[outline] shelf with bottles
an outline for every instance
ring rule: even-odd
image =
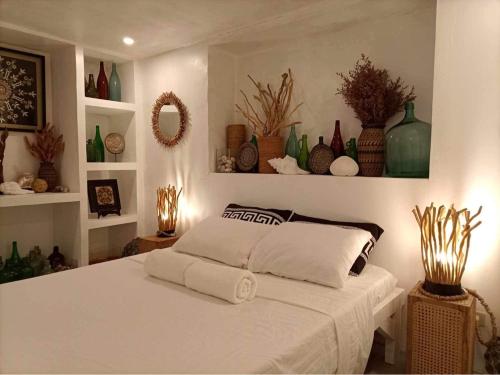
[[[32,249],[25,255],[21,255],[20,249],[18,247],[17,241],[13,241],[10,256],[3,261],[0,256],[0,284],[17,281],[63,271],[76,268],[76,264],[66,260],[66,257],[60,251],[59,246],[54,246],[51,254],[47,256],[43,254],[41,249],[38,245],[34,245]]]
[[[92,163],[97,162],[106,162],[113,163],[118,162],[129,163],[136,162],[136,140],[135,117],[135,113],[124,113],[113,115],[104,115],[93,113],[86,113],[86,141],[87,161]]]
[[[104,261],[116,259],[121,257],[123,249],[128,242],[137,236],[137,222],[130,222],[115,226],[105,227],[96,227],[89,231],[89,263],[92,264]]]
[[[50,255],[54,246],[58,246],[68,265],[75,266],[81,263],[82,255],[81,249],[80,216],[80,202],[10,207],[3,208],[0,217],[0,255],[4,261],[12,255],[12,242],[17,241],[18,251],[21,257],[26,257],[35,246],[39,246],[43,255],[46,257]]]
[[[134,74],[134,67],[132,61],[124,61],[117,59],[107,57],[96,57],[86,54],[84,58],[85,88],[85,96],[88,98],[98,98],[102,100],[130,103],[135,103]]]

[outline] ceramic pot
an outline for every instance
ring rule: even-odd
[[[38,177],[46,181],[48,186],[47,191],[53,191],[55,187],[57,184],[57,172],[52,162],[42,162],[41,161],[40,166],[38,173]]]
[[[274,158],[282,158],[284,155],[284,146],[283,137],[275,136],[271,137],[262,137],[258,139],[259,163],[258,162],[259,169],[259,173],[277,173],[273,167],[267,161]]]
[[[384,138],[385,140],[384,129],[385,125],[381,124],[372,124],[368,125],[363,125],[363,129],[358,140],[357,150],[358,152],[358,159],[361,175],[375,177],[382,176],[384,169]]]

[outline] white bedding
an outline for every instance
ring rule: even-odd
[[[259,289],[255,300],[239,305],[233,305],[174,284],[148,277],[143,270],[142,257],[138,256],[0,286],[0,371],[5,372],[156,373],[260,373],[294,372],[323,373],[362,371],[359,359],[367,356],[373,335],[372,308],[395,288],[396,280],[387,271],[368,264],[360,277],[350,277],[343,290],[266,275],[258,275]]]

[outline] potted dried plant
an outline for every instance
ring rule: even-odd
[[[53,191],[57,183],[57,173],[55,169],[54,164],[56,157],[64,151],[63,135],[57,135],[54,126],[48,123],[45,128],[35,133],[35,139],[32,144],[27,137],[24,137],[25,143],[31,155],[40,160],[40,166],[38,174],[38,177],[45,180],[48,185],[48,191]]]
[[[387,121],[398,112],[403,110],[405,103],[415,99],[414,88],[409,89],[399,77],[395,80],[391,79],[387,70],[375,68],[369,58],[362,54],[361,59],[357,61],[355,67],[346,74],[342,73],[337,73],[341,80],[341,84],[336,93],[343,96],[346,104],[351,107],[362,124],[363,129],[358,140],[358,159],[362,176],[381,176],[384,168],[384,129]]]
[[[291,70],[289,68],[287,73],[283,73],[281,85],[278,91],[274,90],[269,84],[264,85],[253,79],[249,74],[248,77],[257,89],[257,95],[252,95],[261,107],[261,111],[258,112],[254,107],[243,90],[240,90],[245,102],[245,109],[237,104],[236,109],[247,119],[248,124],[252,126],[254,132],[258,138],[259,160],[259,173],[276,173],[274,169],[269,165],[268,160],[283,157],[284,153],[283,138],[280,134],[282,129],[302,123],[299,121],[290,121],[291,117],[301,105],[301,103],[292,108],[291,102],[294,84]]]

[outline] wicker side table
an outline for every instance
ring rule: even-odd
[[[476,299],[469,295],[463,300],[453,301],[431,298],[421,293],[417,284],[408,295],[407,356],[407,373],[447,373],[451,374],[466,373],[472,373],[474,352]]]

